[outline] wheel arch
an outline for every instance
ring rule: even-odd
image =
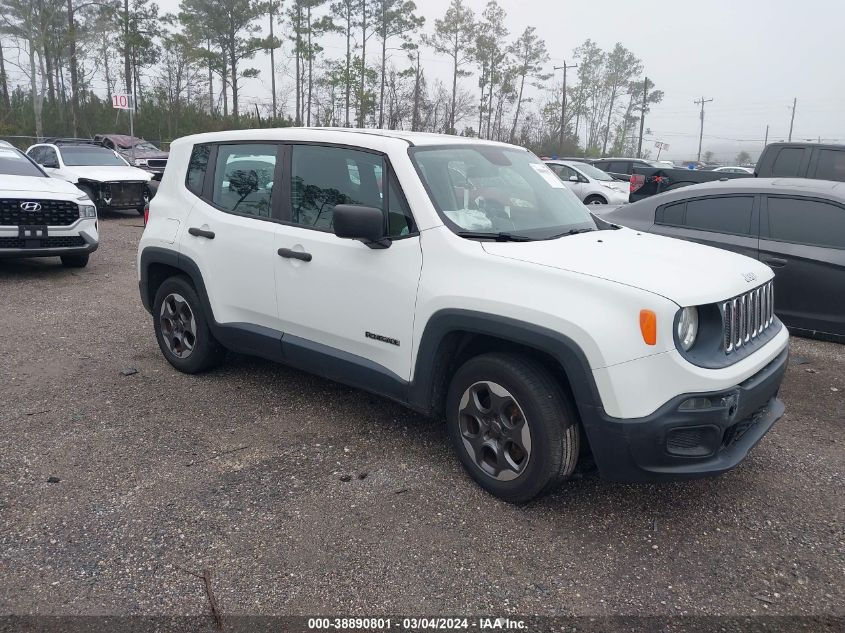
[[[163,282],[168,278],[175,275],[183,275],[189,278],[200,299],[203,308],[214,324],[213,315],[201,273],[196,263],[188,257],[184,256],[173,250],[157,247],[148,247],[141,251],[139,288],[143,305],[147,311],[151,313],[156,293]]]
[[[430,318],[420,339],[409,396],[410,404],[419,410],[431,414],[440,415],[444,412],[446,394],[451,376],[458,367],[472,357],[489,351],[505,351],[529,356],[544,365],[552,374],[560,377],[561,386],[571,395],[582,418],[588,413],[587,408],[601,407],[601,401],[587,358],[576,342],[561,333],[530,323],[492,314],[457,309],[439,311]]]

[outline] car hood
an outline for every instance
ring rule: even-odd
[[[773,277],[772,271],[760,262],[738,254],[686,241],[663,237],[624,228],[583,233],[552,240],[529,242],[485,242],[481,244],[489,255],[508,258],[595,277],[641,289],[665,297],[683,307],[713,303],[733,297],[761,284]]]
[[[83,179],[101,182],[128,181],[148,181],[152,178],[149,173],[139,168],[128,166],[67,166],[62,171],[66,174],[71,175],[79,179]]]
[[[160,159],[167,159],[170,153],[159,150],[145,150],[135,149],[134,157],[137,159],[142,158],[147,159],[151,158]],[[122,148],[118,151],[128,160],[130,160],[132,155],[132,150]]]
[[[21,197],[28,197],[32,194],[68,194],[79,197],[82,193],[76,186],[65,180],[49,177],[39,177],[4,175],[0,175],[0,197],[7,192],[15,192],[17,198],[18,191],[27,194]]]
[[[598,186],[603,187],[607,187],[615,191],[627,194],[630,192],[630,184],[627,182],[613,180],[615,181],[594,181]]]

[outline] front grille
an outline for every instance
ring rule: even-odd
[[[80,247],[85,246],[86,242],[81,236],[47,236],[49,237],[35,238],[0,237],[0,248],[32,249],[49,248],[61,248]]]
[[[722,304],[721,308],[723,319],[723,337],[725,354],[730,354],[756,339],[768,329],[774,321],[774,309],[773,282],[771,281],[763,285]]]
[[[121,207],[137,207],[144,204],[143,196],[145,183],[141,182],[106,182],[101,185],[100,192],[100,197],[103,203],[107,206],[120,208]]]
[[[38,225],[61,226],[71,225],[79,219],[79,208],[75,202],[63,200],[49,200],[22,198],[20,199],[0,199],[0,226]],[[24,211],[20,205],[26,203],[37,203],[41,207],[36,211]]]
[[[163,169],[165,168],[167,163],[167,159],[148,159],[148,163],[147,163],[150,168]]]

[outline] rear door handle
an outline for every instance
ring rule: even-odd
[[[199,228],[193,227],[188,228],[188,233],[193,236],[206,238],[209,239],[214,239],[216,234],[212,231],[204,230]]]
[[[296,251],[286,248],[278,248],[278,253],[281,257],[295,259],[300,260],[306,262],[310,262],[312,259],[312,255],[306,252]]]
[[[763,257],[762,261],[772,267],[785,267],[788,263],[786,259],[770,257]]]

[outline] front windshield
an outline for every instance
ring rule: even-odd
[[[431,196],[434,205],[452,230],[492,234],[504,233],[539,239],[547,239],[570,231],[595,229],[596,225],[586,208],[549,168],[530,152],[521,149],[481,145],[442,147],[418,147],[411,150],[412,159]]]
[[[11,147],[0,146],[0,174],[18,176],[45,177],[45,174],[37,167],[25,156],[17,150]]]
[[[587,176],[595,180],[604,181],[613,181],[614,179],[607,173],[591,165],[583,163],[573,163],[572,166]]]
[[[128,164],[111,150],[105,148],[93,146],[89,147],[62,147],[60,150],[64,163],[69,166],[125,166]]]

